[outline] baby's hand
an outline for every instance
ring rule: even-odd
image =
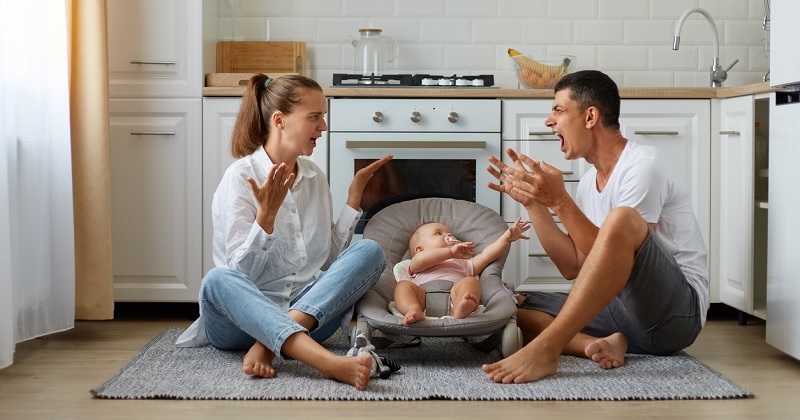
[[[521,221],[521,218],[517,218],[513,225],[506,231],[506,239],[510,242],[514,242],[520,238],[525,239],[531,239],[523,234],[525,232],[530,229],[531,225],[529,221]]]
[[[450,247],[450,250],[452,258],[466,259],[470,258],[474,256],[473,250],[475,246],[473,242],[460,242]]]

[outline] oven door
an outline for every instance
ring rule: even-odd
[[[417,198],[432,197],[445,197],[477,202],[500,213],[501,198],[499,193],[487,187],[487,183],[495,180],[486,170],[489,155],[500,156],[500,133],[330,133],[330,156],[329,175],[335,214],[342,209],[346,202],[349,186],[357,170],[388,154],[393,154],[394,158],[376,172],[365,189],[361,203],[363,214],[355,233],[360,234],[371,216],[388,205]]]

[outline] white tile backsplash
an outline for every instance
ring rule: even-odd
[[[605,71],[621,86],[639,87],[652,86],[702,87],[710,85],[709,69],[713,53],[712,32],[706,19],[698,13],[690,14],[682,28],[680,51],[671,50],[675,24],[684,11],[696,7],[706,8],[714,19],[719,35],[721,65],[727,67],[736,57],[741,61],[730,70],[726,87],[760,82],[769,66],[762,45],[763,0],[297,0],[219,0],[219,40],[229,40],[233,36],[245,40],[306,41],[309,74],[325,86],[330,85],[332,73],[352,73],[353,47],[344,41],[347,35],[357,38],[359,27],[378,27],[401,44],[396,67],[386,72],[449,74],[495,74],[495,86],[514,88],[518,85],[505,51],[510,47],[531,55],[550,53],[569,54],[577,57],[577,69],[597,69]]]

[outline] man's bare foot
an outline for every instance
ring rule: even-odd
[[[266,378],[271,378],[275,377],[275,371],[272,365],[275,355],[272,351],[267,348],[260,342],[256,342],[244,356],[242,369],[245,374]]]
[[[607,337],[598,339],[587,346],[585,350],[586,356],[597,363],[598,367],[605,369],[617,368],[624,364],[624,359],[627,348],[627,341],[625,337],[622,333],[616,333]]]
[[[522,383],[535,381],[552,375],[556,373],[560,352],[551,352],[538,347],[538,343],[534,340],[515,353],[498,362],[491,364],[482,366],[482,370],[487,374],[488,378],[496,382],[505,383]]]
[[[325,368],[320,370],[325,378],[332,379],[354,386],[359,390],[365,390],[370,380],[372,365],[372,356],[365,354],[356,357],[350,356],[333,356],[330,363],[325,364]]]
[[[426,319],[424,312],[425,311],[413,309],[407,312],[404,317],[403,323],[407,325],[422,321]]]
[[[479,307],[479,301],[478,297],[471,293],[465,293],[460,302],[455,303],[451,310],[453,318],[458,319],[462,319],[467,317]]]

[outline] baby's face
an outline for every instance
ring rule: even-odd
[[[438,223],[429,223],[420,227],[418,231],[418,240],[414,248],[415,253],[427,249],[449,247],[459,242],[452,234],[449,228],[442,224]]]

